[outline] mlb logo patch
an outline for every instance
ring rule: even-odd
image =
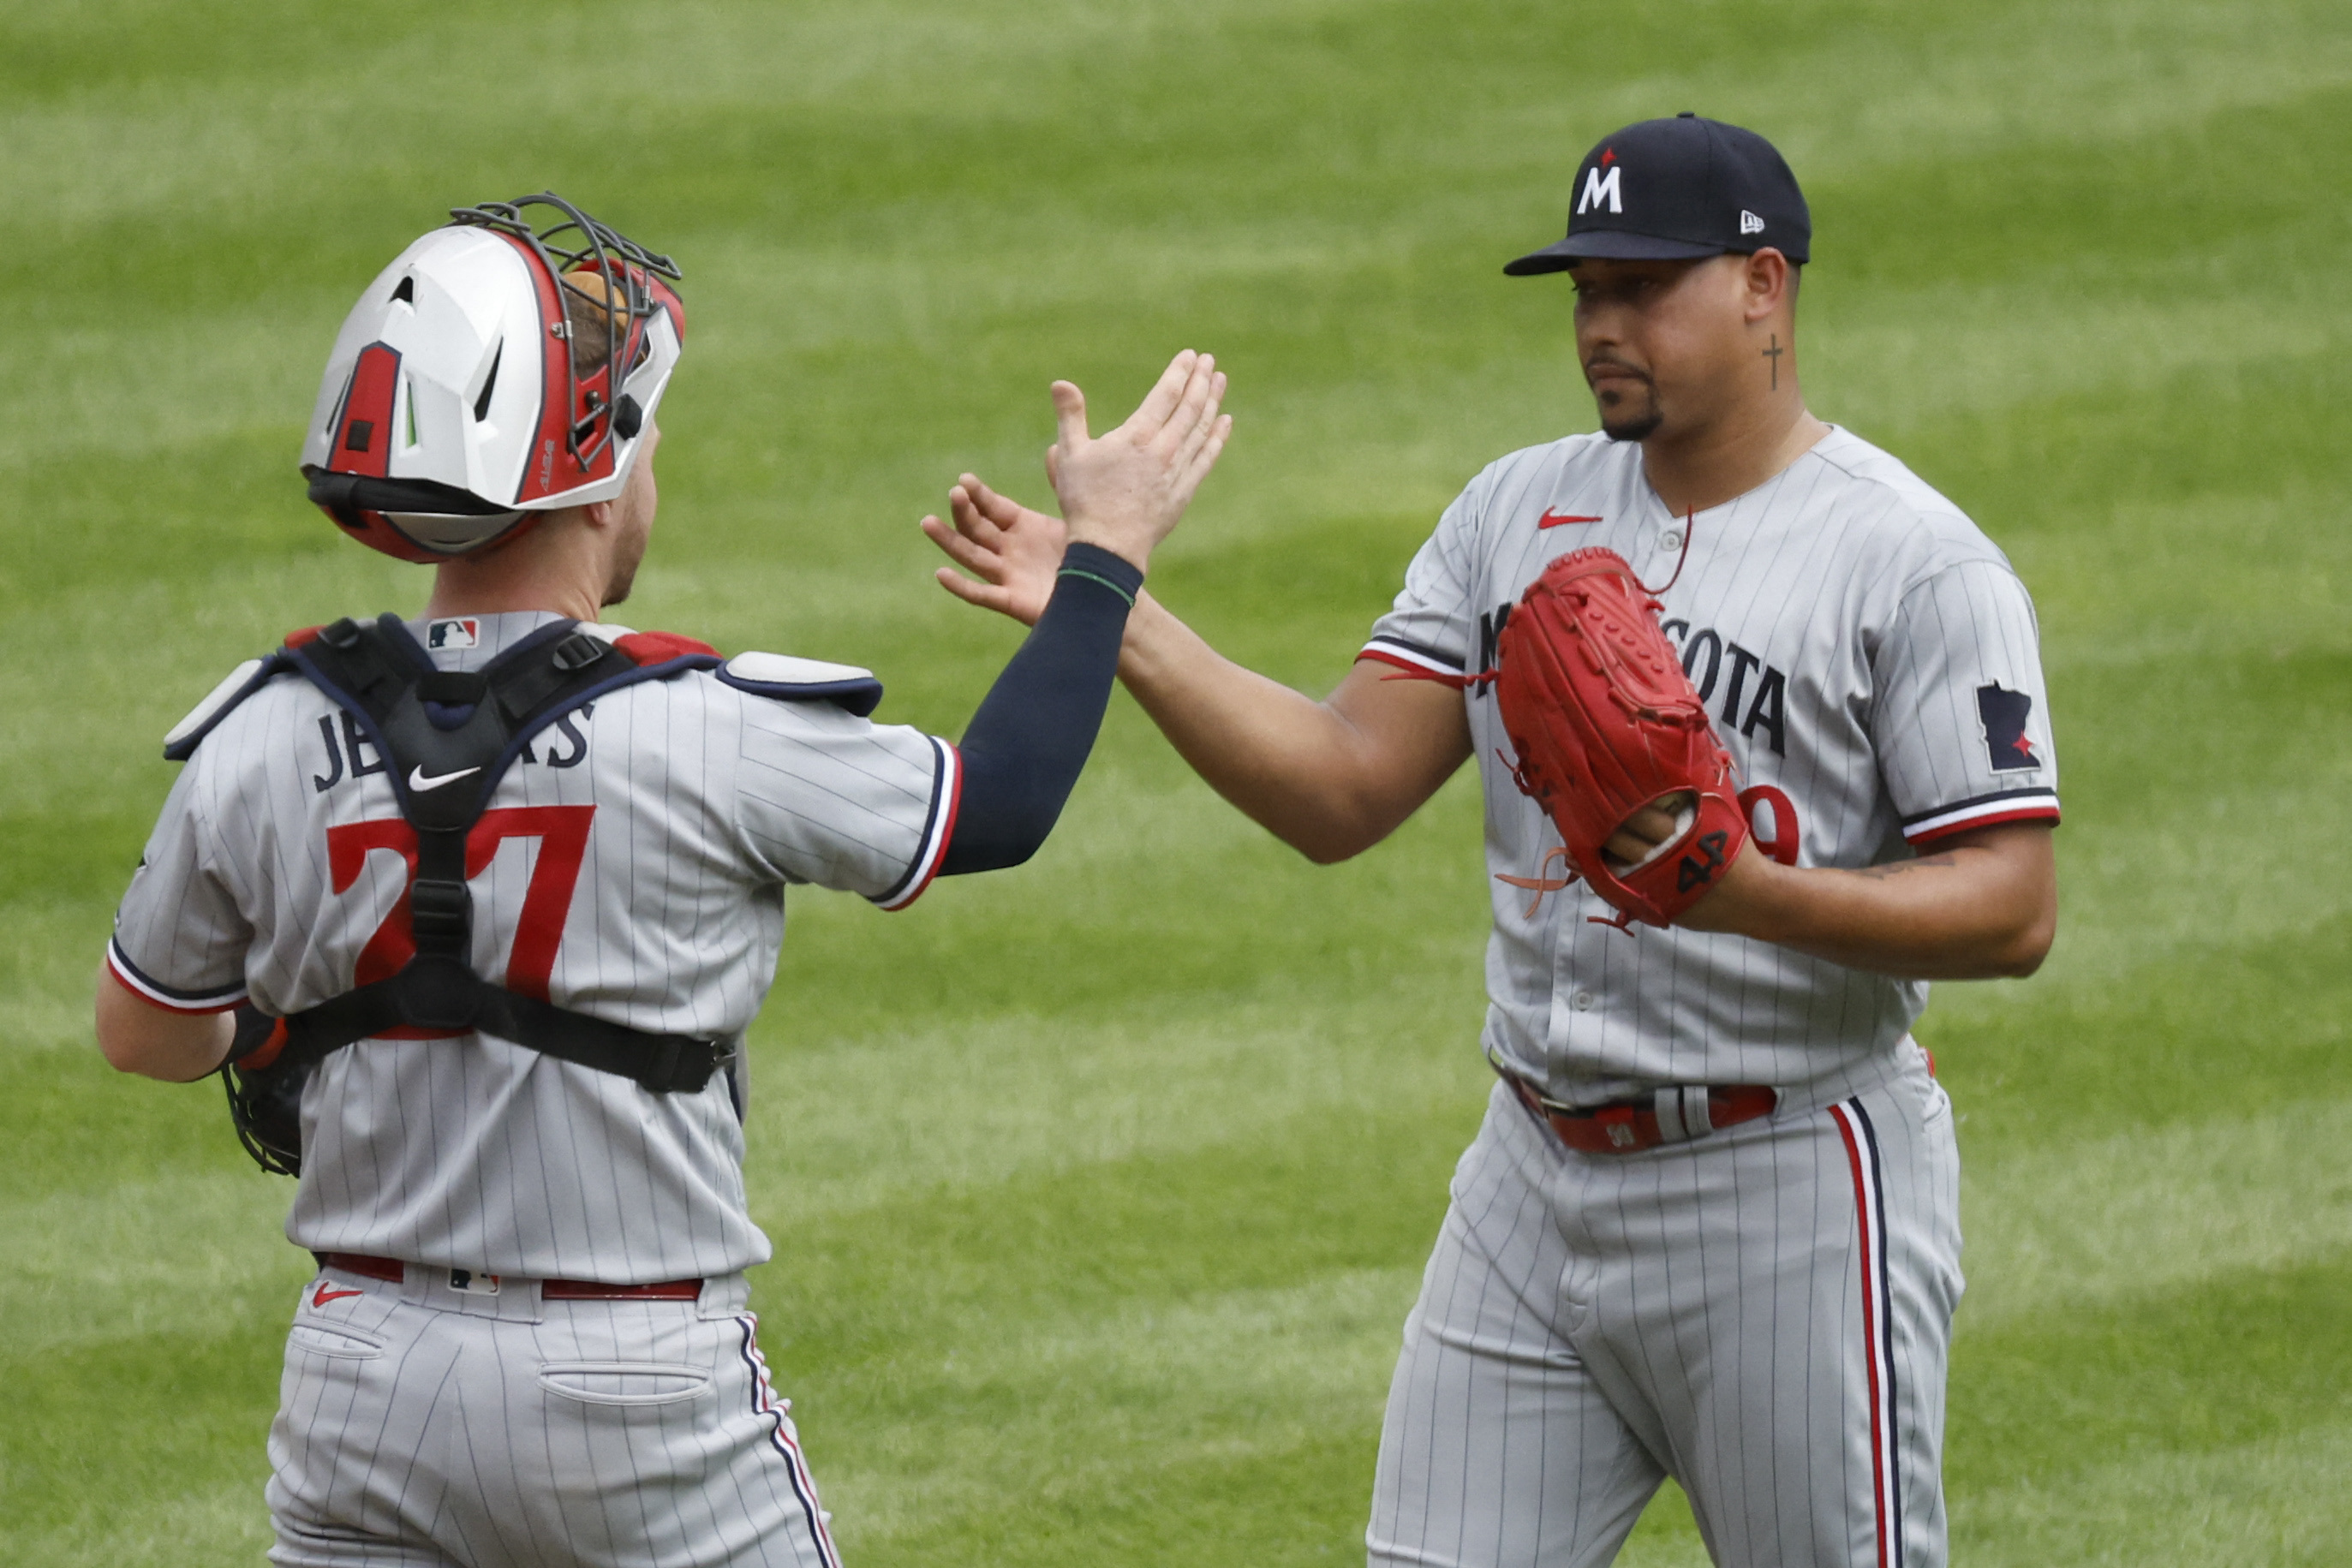
[[[474,617],[435,621],[429,623],[427,631],[427,648],[432,649],[470,649],[478,645],[478,622]]]
[[[2029,694],[2006,690],[1996,683],[1978,687],[1977,694],[1981,728],[1991,768],[1996,772],[2034,770],[2041,766],[2026,731],[2032,700]]]
[[[500,1293],[500,1277],[493,1274],[481,1273],[461,1269],[452,1269],[449,1272],[448,1288],[455,1291],[472,1294],[495,1296]]]

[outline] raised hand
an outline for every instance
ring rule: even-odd
[[[944,588],[962,600],[1034,625],[1053,592],[1068,535],[1063,520],[1022,506],[967,472],[950,491],[951,527],[934,515],[922,518],[921,528],[946,555],[972,576],[942,566],[935,574]]]
[[[1213,467],[1231,431],[1231,418],[1217,412],[1227,382],[1211,357],[1187,350],[1177,355],[1132,415],[1099,438],[1088,434],[1085,395],[1072,382],[1055,382],[1051,388],[1059,420],[1059,440],[1047,455],[1048,476],[1061,502],[1071,540],[1097,545],[1148,570],[1150,550],[1174,528],[1199,484]]]
[[[1143,403],[1126,423],[1097,439],[1086,436],[1084,396],[1074,384],[1055,382],[1053,390],[1065,439],[1047,451],[1048,476],[1061,488],[1065,447],[1084,450],[1072,477],[1105,529],[1116,532],[1122,507],[1157,527],[1139,556],[1101,537],[1088,539],[1144,564],[1150,547],[1169,532],[1223,446],[1233,423],[1216,409],[1227,383],[1212,358],[1187,351],[1177,356]],[[944,566],[934,574],[944,588],[967,601],[1034,625],[1050,598],[1066,544],[1076,534],[1062,519],[1021,505],[967,472],[950,491],[950,523],[932,514],[920,520],[923,532],[970,577]]]

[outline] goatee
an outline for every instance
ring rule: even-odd
[[[1655,385],[1649,378],[1612,361],[1599,361],[1585,366],[1588,382],[1595,380],[1595,371],[1604,369],[1621,373],[1609,378],[1616,382],[1629,376],[1638,383],[1638,390],[1614,384],[1606,390],[1595,389],[1596,405],[1604,435],[1616,442],[1640,442],[1658,430],[1664,421]]]

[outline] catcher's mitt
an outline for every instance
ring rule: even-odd
[[[1655,614],[1660,606],[1623,559],[1607,549],[1583,549],[1554,560],[1513,609],[1498,638],[1495,686],[1501,719],[1518,758],[1514,774],[1520,789],[1542,804],[1562,834],[1567,858],[1587,883],[1620,912],[1621,928],[1633,917],[1664,927],[1704,896],[1748,837],[1730,760]],[[1685,791],[1696,797],[1676,814],[1675,831],[1636,864],[1613,863],[1602,848],[1635,811]]]
[[[282,1063],[278,1060],[286,1040],[283,1020],[264,1014],[248,1004],[236,1009],[235,1040],[221,1071],[233,1124],[242,1145],[266,1172],[299,1176],[301,1145],[299,1116],[302,1092],[317,1064],[313,1061]]]

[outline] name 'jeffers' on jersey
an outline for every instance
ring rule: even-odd
[[[2004,556],[1961,511],[1891,455],[1838,429],[1759,489],[1688,519],[1669,514],[1643,476],[1640,446],[1586,434],[1509,454],[1465,488],[1412,564],[1392,611],[1379,621],[1362,656],[1446,674],[1489,668],[1508,611],[1553,558],[1589,545],[1613,549],[1662,591],[1662,619],[1737,766],[1759,836],[1799,866],[1860,868],[1910,855],[1947,834],[2002,822],[2057,820],[2056,768],[2032,601]],[[1927,984],[1870,974],[1733,935],[1591,924],[1612,910],[1580,883],[1540,897],[1495,880],[1485,1042],[1490,1052],[1564,1100],[1594,1103],[1659,1082],[1805,1084],[1894,1049],[1926,1006]],[[1465,695],[1486,799],[1489,872],[1534,878],[1559,841],[1548,815],[1512,782],[1510,745],[1487,689],[1474,685]]]

